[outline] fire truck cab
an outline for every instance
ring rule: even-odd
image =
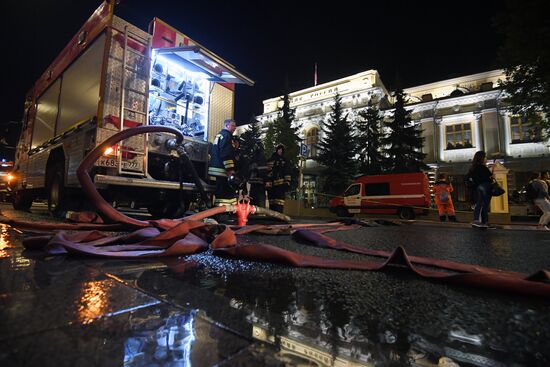
[[[428,177],[423,173],[401,173],[403,174],[368,175],[357,177],[341,196],[334,198],[330,201],[330,210],[343,217],[361,213],[370,214],[396,214],[403,219],[414,219],[416,214],[426,214],[431,202],[431,198]]]
[[[170,217],[183,207],[189,208],[198,198],[198,186],[202,186],[210,193],[214,188],[206,183],[210,143],[223,125],[223,120],[233,117],[235,84],[254,85],[253,81],[236,70],[234,66],[158,18],[151,20],[148,33],[114,15],[114,1],[102,3],[32,87],[26,98],[22,130],[16,153],[13,188],[14,195],[13,204],[16,209],[28,210],[35,199],[47,199],[51,213],[60,213],[76,201],[80,186],[75,172],[87,153],[113,135],[128,128],[147,125],[162,125],[179,130],[185,137],[182,145],[197,174],[193,175],[182,167],[173,145],[173,133],[155,133],[134,136],[108,148],[90,173],[97,187],[105,198],[114,205],[126,204],[132,207],[147,207],[154,216]]]

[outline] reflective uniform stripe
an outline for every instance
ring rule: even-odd
[[[235,168],[234,167],[234,161],[232,160],[225,160],[227,161],[223,161],[223,162],[225,169]]]
[[[210,167],[208,169],[208,174],[212,176],[227,177],[227,174],[225,169],[224,168]]]
[[[224,198],[217,199],[217,197],[214,201],[214,205],[218,206],[227,205],[235,205],[237,202],[236,198],[222,199]]]

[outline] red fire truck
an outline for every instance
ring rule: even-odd
[[[403,173],[401,174],[392,174],[364,176],[357,177],[341,196],[334,198],[330,201],[330,210],[343,217],[361,213],[378,214],[396,214],[403,219],[413,219],[416,214],[427,214],[431,201],[428,177],[423,173]]]
[[[16,152],[13,193],[15,209],[28,210],[35,199],[47,199],[49,211],[59,213],[75,201],[72,195],[80,187],[75,173],[83,158],[88,152],[114,134],[128,128],[146,125],[161,125],[178,129],[185,137],[183,144],[186,153],[201,180],[206,180],[209,143],[221,128],[224,120],[233,117],[233,109],[235,84],[246,84],[252,86],[254,82],[236,70],[234,66],[159,19],[154,17],[147,33],[114,15],[114,1],[102,3],[37,81],[29,92],[26,99],[22,131]],[[197,186],[187,170],[182,171],[172,143],[174,136],[168,133],[152,133],[131,137],[108,149],[96,163],[91,173],[97,188],[113,204],[127,203],[131,206],[147,207],[153,215],[169,216],[174,214],[182,201],[189,206],[197,196]],[[204,182],[207,191],[213,188]]]

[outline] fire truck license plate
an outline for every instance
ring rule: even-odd
[[[114,168],[118,167],[118,163],[116,158],[108,158],[102,157],[97,161],[96,165],[98,166],[105,167]],[[122,161],[122,165],[123,169],[138,170],[138,171],[142,169],[142,166],[139,161],[133,160],[131,161]]]
[[[97,166],[108,167],[116,167],[118,166],[116,158],[108,158],[102,157],[98,159],[96,163]]]

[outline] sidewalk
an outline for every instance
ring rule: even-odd
[[[437,210],[430,210],[428,215],[419,215],[413,220],[405,220],[399,219],[397,215],[389,214],[355,214],[353,218],[374,220],[375,219],[382,219],[410,224],[429,225],[435,225],[449,227],[471,228],[471,223],[474,212],[462,212],[456,213],[457,222],[440,222]],[[520,220],[511,220],[510,214],[501,214],[489,213],[489,223],[492,228],[512,230],[537,230],[538,216],[516,217]],[[286,213],[294,220],[301,222],[313,221],[334,220],[339,219],[336,215],[325,208],[320,208],[316,209],[308,209],[299,213],[302,215],[292,215],[292,213]]]

